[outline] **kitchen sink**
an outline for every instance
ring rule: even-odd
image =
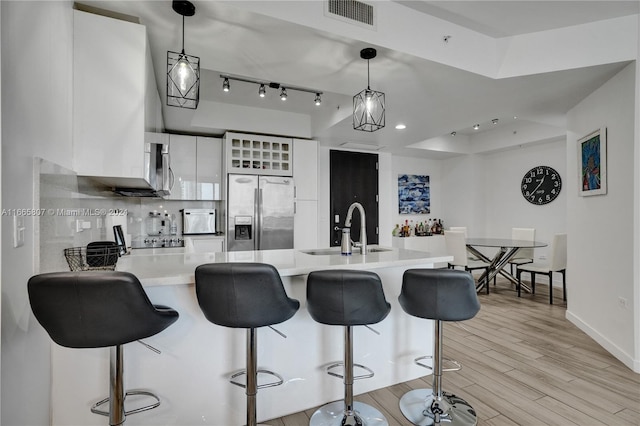
[[[341,255],[341,247],[333,247],[331,248],[318,249],[310,250],[301,250],[301,252],[306,254],[313,255]],[[367,247],[367,253],[387,252],[393,249],[381,247]],[[359,248],[353,248],[352,254],[360,254]]]

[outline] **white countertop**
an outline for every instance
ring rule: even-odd
[[[227,252],[187,253],[184,249],[180,252],[158,253],[127,255],[118,259],[117,270],[130,272],[137,276],[144,286],[173,285],[194,284],[194,269],[199,265],[207,263],[240,262],[252,262],[272,264],[283,277],[307,274],[315,270],[330,269],[368,269],[447,262],[453,258],[445,253],[433,253],[393,248],[387,248],[387,251],[368,253],[364,255],[354,253],[348,257],[339,254],[325,255],[311,255],[299,250],[274,250]]]

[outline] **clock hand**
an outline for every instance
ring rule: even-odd
[[[541,179],[539,184],[538,185],[531,193],[533,195],[542,184],[544,181],[545,178],[544,175],[542,179]]]

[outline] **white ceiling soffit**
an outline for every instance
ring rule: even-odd
[[[375,30],[325,16],[326,0],[274,1],[195,1],[196,15],[185,20],[185,51],[202,58],[201,111],[187,111],[165,105],[166,73],[166,51],[181,48],[182,20],[172,9],[170,1],[90,1],[91,5],[137,17],[147,28],[166,127],[171,131],[217,133],[230,128],[219,113],[228,104],[231,110],[247,112],[232,124],[240,131],[260,124],[259,110],[271,110],[263,117],[276,117],[268,124],[275,125],[275,120],[295,120],[296,135],[317,138],[323,145],[337,147],[346,142],[385,147],[383,151],[412,156],[439,157],[452,153],[407,147],[457,132],[462,135],[473,125],[499,118],[501,128],[514,116],[539,125],[563,128],[565,113],[637,57],[638,2],[602,1],[506,1],[424,2],[364,1],[374,6]],[[361,48],[376,47],[379,56],[370,61],[371,88],[385,93],[387,103],[386,128],[372,133],[352,130],[352,96],[366,87],[367,63],[358,56]],[[287,102],[281,102],[274,91],[267,90],[267,98],[258,98],[256,84],[233,82],[231,93],[222,92],[221,73],[323,90],[321,107],[314,106],[312,94],[290,92]],[[525,30],[529,33],[496,40],[495,34],[514,35],[509,25]],[[593,28],[598,40],[581,38]],[[403,131],[393,129],[399,121],[408,126]],[[474,22],[494,29],[480,31]],[[587,24],[596,18],[613,20]],[[435,8],[427,16],[425,7]],[[549,26],[560,26],[556,34]],[[442,37],[451,34],[448,44]]]
[[[451,1],[395,0],[397,2],[413,9],[495,38],[506,37],[555,29],[626,16],[640,13],[640,3],[636,0],[619,1],[611,0],[607,1],[577,0],[564,1],[560,0],[547,1]]]

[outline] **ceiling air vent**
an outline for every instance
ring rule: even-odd
[[[325,15],[328,16],[339,19],[346,22],[355,23],[367,28],[375,28],[375,10],[372,5],[356,0],[327,0],[326,4]]]

